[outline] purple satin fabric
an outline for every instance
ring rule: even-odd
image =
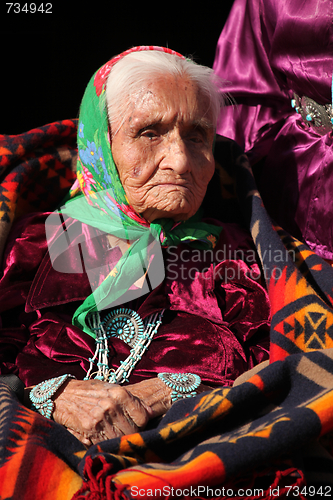
[[[310,97],[320,104],[331,104],[331,89],[333,65],[333,4],[331,0],[235,0],[231,13],[219,39],[214,64],[214,68],[218,75],[227,81],[220,87],[237,101],[235,106],[228,106],[223,110],[217,130],[219,134],[233,139],[242,146],[249,157],[252,165],[266,157],[258,182],[266,208],[275,221],[295,236],[306,241],[311,248],[324,258],[333,259],[333,178],[332,174],[333,166],[332,133],[320,137],[312,128],[307,127],[290,105],[293,92]]]
[[[191,371],[200,375],[205,383],[213,386],[230,385],[238,375],[268,357],[270,309],[268,295],[259,282],[259,271],[249,235],[235,224],[225,224],[218,243],[213,252],[191,250],[185,244],[164,250],[166,279],[152,292],[125,305],[137,311],[143,319],[155,312],[166,308],[162,323],[150,346],[130,378],[132,384],[162,371]],[[92,292],[86,273],[82,273],[76,245],[85,233],[88,238],[85,249],[85,257],[91,266],[97,266],[107,246],[106,238],[96,237],[94,229],[71,219],[65,223],[76,230],[72,245],[63,256],[75,273],[56,272],[51,263],[45,239],[45,214],[33,214],[23,218],[14,227],[10,235],[4,258],[4,272],[0,283],[2,327],[0,331],[0,356],[2,373],[15,372],[27,386],[64,373],[71,373],[81,380],[89,367],[89,360],[95,349],[94,340],[71,323],[72,315],[82,300]],[[115,338],[110,343],[110,366],[116,368],[129,354],[129,347],[122,341]],[[110,253],[110,266],[120,257],[115,248]]]

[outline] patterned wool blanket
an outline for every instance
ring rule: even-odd
[[[304,245],[273,225],[261,201],[248,161],[230,141],[222,141],[216,145],[218,183],[214,182],[215,196],[211,198],[213,210],[221,210],[226,218],[242,217],[250,229],[259,254],[271,301],[272,313],[270,364],[253,373],[247,374],[233,388],[223,388],[175,403],[156,428],[100,443],[87,450],[62,427],[23,407],[5,384],[0,383],[0,498],[27,500],[69,499],[188,498],[330,498],[333,494],[333,467],[331,434],[333,423],[333,269]],[[53,210],[66,193],[74,178],[76,121],[66,120],[17,136],[0,136],[0,239],[3,246],[13,219],[21,213],[34,210]]]

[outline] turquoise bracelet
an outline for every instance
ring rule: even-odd
[[[172,403],[180,399],[196,396],[197,394],[196,390],[201,383],[201,379],[198,375],[190,373],[171,373],[166,372],[162,373],[159,373],[158,376],[166,385],[172,389],[171,397]]]
[[[68,374],[64,374],[64,375],[44,381],[35,386],[30,392],[29,397],[32,403],[31,409],[40,413],[47,418],[51,419],[54,408],[54,402],[51,398],[68,378],[76,378],[72,375]]]

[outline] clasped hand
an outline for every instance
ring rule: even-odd
[[[98,442],[143,430],[150,419],[164,414],[171,407],[171,391],[159,378],[153,378],[125,387],[98,380],[81,381],[77,380],[69,380],[62,386],[54,398],[55,406],[53,414],[53,419],[64,426],[85,445],[89,446]]]

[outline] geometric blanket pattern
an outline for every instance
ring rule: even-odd
[[[36,211],[53,211],[61,200],[67,193],[75,179],[76,159],[77,154],[76,143],[76,134],[77,120],[64,120],[60,122],[55,122],[16,136],[0,135],[0,257],[2,253],[3,246],[14,218],[23,214]]]

